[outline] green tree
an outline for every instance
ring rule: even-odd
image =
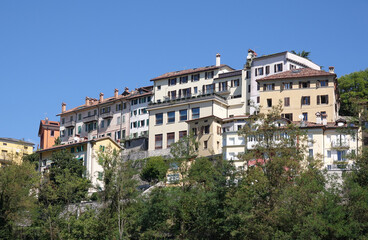
[[[366,104],[368,100],[368,69],[362,71],[354,72],[343,76],[338,79],[338,88],[340,96],[340,104],[341,102],[340,111],[340,115],[347,116],[358,116],[359,112],[361,108],[361,104]]]
[[[22,225],[30,220],[30,209],[33,208],[36,201],[36,190],[39,179],[39,174],[35,170],[33,164],[26,161],[19,165],[9,165],[0,168],[0,239],[14,239],[14,234],[17,225]]]
[[[54,146],[56,146],[61,145],[61,141],[60,137],[57,137],[54,141]]]
[[[291,53],[292,53],[307,59],[310,59],[309,56],[311,52],[306,51],[304,50],[301,52],[297,52],[294,50],[292,50]]]
[[[146,158],[146,163],[141,171],[140,176],[142,180],[147,181],[154,184],[158,182],[159,181],[163,181],[166,175],[168,168],[168,163],[166,162],[165,161],[163,157],[159,156],[157,157],[151,157],[147,159]]]

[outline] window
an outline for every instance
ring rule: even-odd
[[[80,126],[78,126],[78,134],[81,134],[82,127]]]
[[[248,88],[248,93],[252,92],[251,91],[251,85],[249,83]]]
[[[169,93],[169,98],[174,99],[176,99],[176,90],[172,91],[167,92]]]
[[[208,141],[204,141],[204,149],[207,149],[208,147]]]
[[[283,64],[281,63],[277,64],[275,64],[274,67],[274,72],[277,73],[275,72],[279,72],[283,71]]]
[[[260,85],[261,84],[257,83],[257,91],[261,90],[260,89]]]
[[[296,66],[292,64],[288,65],[290,66],[290,70],[295,69],[296,69]]]
[[[250,106],[251,102],[251,100],[249,98],[247,101],[247,106]]]
[[[327,116],[326,111],[322,111],[320,112],[321,114],[321,119],[325,119]]]
[[[213,78],[214,74],[214,71],[209,71],[211,72],[206,72],[205,75],[205,79],[208,79]]]
[[[194,87],[194,94],[197,94],[198,92],[198,88],[196,87]]]
[[[169,86],[174,85],[176,85],[176,78],[173,78],[168,80],[168,84]]]
[[[186,121],[187,119],[187,111],[185,108],[184,110],[180,110],[180,121]]]
[[[197,133],[197,128],[192,128],[192,132],[194,136],[197,136],[198,132]]]
[[[287,83],[282,83],[282,89],[285,90],[292,89],[292,82],[285,82]]]
[[[200,108],[192,108],[192,119],[196,119],[200,117]]]
[[[344,150],[342,151],[337,151],[337,160],[340,161],[345,161],[346,159],[346,151]]]
[[[71,153],[74,153],[75,152],[75,148],[73,146],[71,149]]]
[[[321,80],[317,82],[317,87],[327,87],[328,85],[328,80]]]
[[[301,99],[301,104],[304,105],[310,105],[310,96],[303,96]]]
[[[62,118],[62,124],[65,124],[65,118]]]
[[[73,121],[73,116],[70,116],[70,121]]]
[[[210,126],[208,125],[207,124],[204,128],[204,134],[209,134],[210,132]]]
[[[265,69],[266,71],[266,75],[270,73],[270,66],[266,66]]]
[[[179,139],[183,138],[183,137],[187,136],[187,131],[179,131]]]
[[[250,72],[248,70],[245,75],[245,78],[248,79],[250,78]]]
[[[101,123],[101,128],[104,128],[104,122],[106,121],[102,120]]]
[[[306,82],[299,82],[299,88],[310,88],[310,82],[308,81]]]
[[[275,84],[264,84],[264,91],[270,91],[275,90]]]
[[[312,158],[313,158],[313,149],[309,149],[309,157]]]
[[[303,121],[308,121],[308,114],[309,113],[305,112],[301,114],[303,115]]]
[[[203,86],[204,88],[203,92],[208,93],[213,93],[214,91],[214,85],[212,84],[207,85]]]
[[[4,146],[7,146],[7,143],[3,143]]]
[[[163,122],[163,113],[160,113],[156,114],[156,125],[161,125]]]
[[[199,81],[200,77],[200,74],[193,74],[195,75],[191,75],[191,79],[192,83],[194,81]]]
[[[331,151],[329,150],[327,150],[327,158],[331,158]]]
[[[239,81],[240,83],[239,79],[235,79],[237,80],[231,80],[231,87],[235,87],[239,86]]]
[[[140,122],[140,126],[143,127],[145,126],[145,120],[141,120]]]
[[[318,95],[317,98],[317,105],[322,104],[328,104],[328,95]]]
[[[156,135],[155,136],[155,149],[162,149],[162,134],[158,134]]]
[[[175,133],[173,132],[171,133],[167,133],[167,147],[170,147],[171,144],[174,143],[175,139]]]
[[[191,88],[186,88],[181,90],[183,97],[187,97],[191,95]],[[180,94],[180,89],[179,91],[179,96]]]
[[[82,116],[82,114],[78,114],[78,120],[81,120]]]
[[[289,97],[285,97],[284,100],[284,106],[286,107],[290,106],[290,98]]]
[[[286,114],[281,114],[282,117],[290,120],[291,122],[293,119],[293,114],[291,113],[284,113]]]
[[[167,115],[168,119],[168,123],[172,123],[175,122],[175,111],[171,111],[173,112],[168,112]]]
[[[121,123],[121,117],[117,117],[117,125],[120,125]]]
[[[109,127],[111,122],[111,119],[108,119],[107,122],[107,127]]]
[[[50,136],[54,136],[54,130],[51,130],[50,135]]]
[[[184,77],[180,77],[180,84],[187,83],[188,81],[188,76],[182,76]]]
[[[74,128],[69,128],[67,129],[68,133],[68,137],[69,136],[73,135],[74,130],[73,132]]]
[[[257,99],[257,103],[260,103],[260,97],[258,95]]]
[[[83,150],[83,146],[77,146],[76,148],[76,152],[82,152]]]
[[[157,88],[157,90],[161,90],[161,85],[158,85]]]
[[[123,109],[126,109],[127,108],[127,104],[125,103],[123,103]]]
[[[255,72],[255,76],[259,76],[263,75],[263,67],[259,67],[261,68],[257,68]]]
[[[272,107],[272,99],[267,99],[267,107]]]

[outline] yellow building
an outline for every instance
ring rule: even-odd
[[[73,143],[62,145],[55,146],[47,149],[36,151],[40,154],[39,167],[40,165],[39,171],[43,172],[52,167],[52,162],[51,158],[53,153],[64,150],[68,151],[75,155],[76,158],[82,161],[87,171],[87,175],[90,179],[93,186],[102,185],[102,178],[103,170],[102,166],[98,164],[98,154],[100,151],[104,151],[109,148],[117,150],[121,150],[121,148],[118,143],[117,143],[109,137],[103,137],[105,138],[94,139],[90,140],[76,139]],[[90,189],[89,192],[94,192],[96,189]]]
[[[283,105],[283,114],[282,116],[292,121],[300,121],[300,120],[316,122],[321,116],[321,121],[333,122],[337,120],[339,107],[337,87],[337,80],[332,67],[329,72],[307,68],[302,68],[298,69],[295,69],[270,76],[257,80],[260,85],[260,96],[261,112],[265,113],[274,106],[278,105],[280,99]]]
[[[30,142],[25,141],[11,138],[0,138],[0,149],[1,153],[0,158],[0,166],[7,164],[15,163],[18,164],[22,163],[23,156],[28,155],[33,153],[33,148],[34,144]]]

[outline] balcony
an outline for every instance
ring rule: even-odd
[[[334,149],[349,149],[350,145],[350,142],[346,140],[338,140],[334,141],[331,141],[331,148]]]
[[[354,166],[350,164],[331,164],[333,165],[328,165],[327,169],[331,171],[340,171],[353,170],[354,168]]]
[[[93,116],[88,116],[83,118],[83,123],[94,122],[94,121],[98,121],[98,116],[96,115],[91,115]]]
[[[63,125],[67,128],[71,127],[75,127],[76,123],[75,121],[69,121],[67,122]]]
[[[100,116],[104,119],[113,118],[113,112],[110,111],[110,112],[101,113]]]

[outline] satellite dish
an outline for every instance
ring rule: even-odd
[[[304,117],[305,116],[301,114],[300,116],[299,114],[299,120],[300,118],[303,122]]]

